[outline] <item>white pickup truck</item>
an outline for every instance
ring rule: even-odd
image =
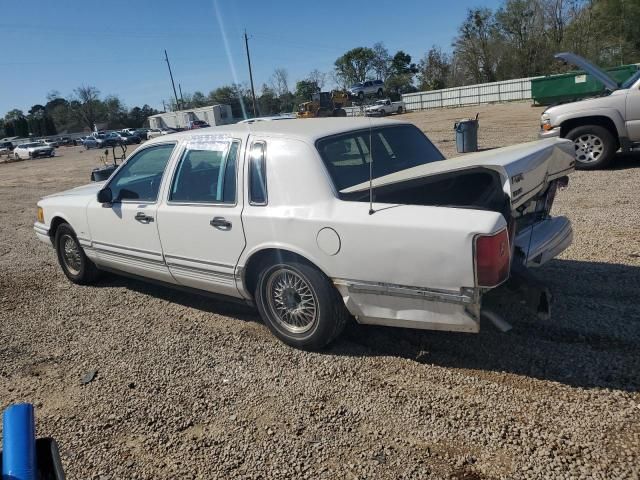
[[[402,101],[393,102],[389,99],[377,100],[374,105],[372,105],[365,108],[365,112],[367,116],[373,115],[377,115],[382,116],[389,114],[396,113],[400,114],[404,112],[404,102]]]

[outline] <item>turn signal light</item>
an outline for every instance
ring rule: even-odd
[[[43,208],[41,207],[37,207],[37,221],[40,223],[44,223],[44,217]]]
[[[475,257],[476,277],[478,286],[488,288],[497,286],[506,280],[509,276],[511,251],[508,232],[505,228],[493,235],[479,235],[475,237]]]

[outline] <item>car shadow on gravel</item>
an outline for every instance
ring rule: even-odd
[[[640,168],[640,153],[636,152],[631,153],[617,153],[615,157],[609,168],[611,170],[624,170],[634,168]]]
[[[333,354],[360,356],[380,355],[407,358],[418,362],[445,367],[497,373],[506,372],[536,379],[553,381],[576,387],[589,388],[606,388],[629,391],[640,391],[640,306],[638,300],[640,289],[640,267],[624,265],[564,260],[555,260],[539,270],[537,276],[549,286],[554,296],[551,319],[546,321],[539,320],[518,302],[504,303],[490,299],[486,302],[514,327],[507,333],[498,332],[491,324],[483,320],[480,334],[468,334],[350,325],[340,341],[329,351]]]
[[[242,302],[235,302],[227,298],[219,297],[205,293],[200,294],[133,278],[109,273],[102,278],[94,287],[103,288],[124,288],[180,305],[197,309],[209,313],[229,316],[240,320],[262,322],[256,310]]]

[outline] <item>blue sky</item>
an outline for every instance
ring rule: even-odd
[[[200,90],[206,94],[214,88],[234,81],[233,63],[237,81],[249,82],[242,33],[246,27],[249,37],[256,90],[269,79],[276,67],[288,69],[290,88],[314,68],[329,73],[336,58],[349,49],[382,41],[391,53],[401,49],[410,54],[416,62],[434,43],[449,51],[451,42],[468,8],[480,6],[498,7],[500,0],[407,1],[399,2],[369,0],[357,2],[327,0],[323,1],[189,0],[112,0],[108,2],[95,0],[24,0],[3,2],[3,13],[0,23],[2,46],[0,60],[0,117],[13,107],[28,111],[33,104],[46,102],[46,94],[53,89],[68,97],[78,85],[94,85],[104,94],[117,94],[128,107],[146,104],[158,108],[173,95],[162,49],[167,49],[176,81],[185,93]]]

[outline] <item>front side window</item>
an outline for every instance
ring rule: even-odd
[[[109,185],[115,203],[124,200],[132,200],[148,202],[156,202],[159,188],[164,170],[174,148],[175,144],[164,144],[145,149],[129,159],[117,173]]]
[[[256,142],[251,146],[249,162],[249,202],[253,205],[267,205],[266,164],[265,159],[266,147],[263,142]]]
[[[360,184],[369,180],[370,172],[370,164],[373,160],[371,168],[372,178],[376,178],[409,168],[444,159],[443,155],[427,138],[418,128],[412,125],[399,125],[390,127],[381,127],[350,132],[322,139],[316,142],[316,146],[338,191]]]
[[[173,202],[194,203],[217,203],[236,204],[236,178],[237,158],[239,147],[239,142],[216,142],[203,147],[187,148],[180,161],[170,190],[169,201]]]

